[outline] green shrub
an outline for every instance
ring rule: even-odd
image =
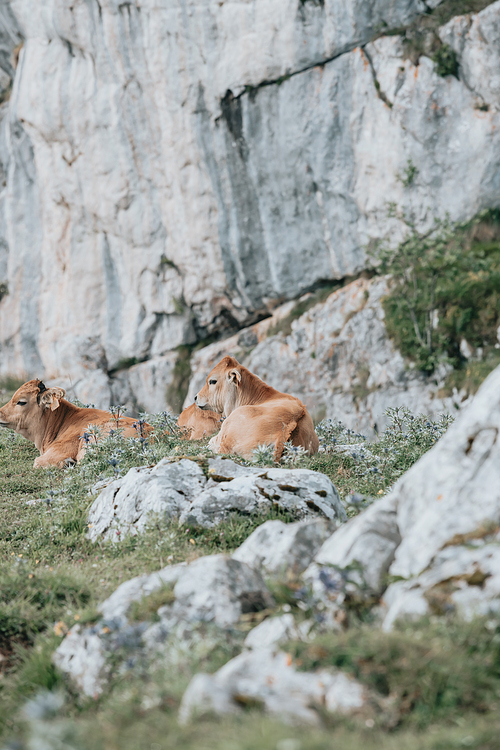
[[[447,44],[443,44],[435,53],[432,58],[437,74],[443,77],[451,75],[458,77],[458,60],[455,51]]]
[[[342,423],[329,420],[325,420],[317,426],[316,430],[320,440],[320,452],[306,460],[302,465],[329,475],[340,492],[347,490],[346,499],[351,507],[348,514],[353,515],[372,501],[375,496],[385,494],[399,477],[406,471],[426,452],[434,445],[445,432],[452,420],[448,415],[443,415],[439,420],[434,421],[423,415],[414,415],[405,407],[387,409],[388,425],[384,432],[374,442],[369,442],[365,436],[348,429]]]
[[[412,227],[408,238],[394,251],[386,248],[381,253],[381,270],[393,274],[392,289],[384,301],[385,321],[388,332],[402,353],[414,361],[419,369],[431,374],[440,362],[448,362],[455,368],[463,367],[465,360],[460,351],[460,342],[464,337],[473,348],[483,348],[483,357],[494,351],[500,319],[500,210],[492,210],[465,224],[453,226],[445,222],[436,223],[434,230],[426,235],[419,235]]]

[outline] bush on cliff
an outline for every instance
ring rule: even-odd
[[[453,226],[447,222],[438,222],[430,233],[419,235],[411,224],[409,235],[395,251],[385,247],[380,254],[380,270],[393,275],[392,291],[384,300],[385,321],[388,332],[401,352],[416,364],[419,369],[431,374],[442,361],[452,365],[455,371],[462,371],[462,377],[455,375],[455,383],[460,386],[469,377],[469,389],[473,391],[474,363],[480,362],[484,376],[500,362],[498,346],[498,330],[500,323],[500,210],[496,209],[484,213],[467,223]]]

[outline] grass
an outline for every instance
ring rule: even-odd
[[[131,609],[130,620],[139,622],[146,620],[154,620],[159,619],[157,613],[159,608],[166,605],[171,604],[175,601],[175,597],[173,593],[173,585],[164,584],[160,588],[148,595],[142,597],[142,599],[133,603]]]
[[[500,696],[500,622],[498,618],[477,620],[467,623],[436,618],[410,625],[390,633],[385,633],[364,625],[352,628],[341,634],[320,636],[312,645],[298,643],[288,647],[299,661],[302,669],[308,670],[323,667],[341,667],[376,693],[381,699],[378,721],[382,727],[411,726],[420,731],[438,720],[454,721],[468,711],[480,714],[496,710]],[[383,704],[383,698],[390,698],[389,703]]]
[[[194,672],[216,670],[236,653],[243,634],[222,643],[208,636],[171,666],[160,662],[115,675],[108,690],[98,700],[82,699],[52,666],[51,656],[67,630],[77,623],[95,622],[97,604],[113,592],[121,581],[174,563],[217,552],[232,552],[266,518],[294,519],[276,512],[263,517],[233,517],[213,529],[186,528],[154,519],[145,534],[127,538],[118,545],[107,543],[92,544],[85,538],[88,508],[92,500],[87,489],[102,476],[122,475],[133,465],[151,465],[166,456],[196,460],[208,474],[208,442],[185,442],[169,414],[146,415],[155,425],[154,440],[124,440],[118,432],[89,448],[86,458],[74,470],[35,470],[31,467],[37,450],[24,439],[6,432],[0,433],[0,508],[3,520],[0,541],[0,734],[16,739],[21,750],[29,739],[44,737],[48,747],[65,747],[81,750],[213,748],[232,750],[331,748],[333,739],[346,748],[404,748],[493,747],[500,725],[493,712],[496,683],[496,636],[483,624],[441,628],[427,622],[399,634],[384,634],[361,624],[319,640],[314,651],[297,644],[288,646],[303,668],[335,664],[356,675],[374,690],[378,700],[374,727],[359,719],[325,718],[325,727],[291,729],[251,708],[237,718],[204,717],[189,727],[179,727],[176,716],[183,692]],[[436,441],[447,427],[399,409],[391,412],[389,428],[374,445],[334,422],[323,422],[318,428],[323,451],[312,458],[287,450],[282,466],[301,466],[322,471],[331,477],[342,495],[352,498],[348,513],[355,514],[375,496],[385,493],[398,476]],[[157,608],[172,601],[172,588],[166,585],[133,605],[132,620],[155,620]],[[304,618],[291,582],[273,586],[278,609],[285,605]],[[452,670],[445,701],[439,689],[448,670]],[[262,451],[261,464],[272,465]],[[50,712],[50,721],[39,717]]]
[[[401,352],[425,372],[432,373],[442,361],[451,364],[456,372],[450,380],[449,387],[466,382],[471,393],[481,381],[498,363],[498,328],[500,324],[500,209],[495,209],[483,213],[466,224],[452,226],[445,222],[437,223],[432,232],[424,236],[420,235],[411,227],[407,238],[396,250],[384,249],[381,253],[381,270],[393,274],[392,289],[383,302],[387,331]],[[466,360],[462,346],[464,339],[474,354]]]

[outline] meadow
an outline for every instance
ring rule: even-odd
[[[121,581],[180,561],[220,552],[230,553],[262,522],[273,516],[290,522],[293,518],[276,513],[262,518],[233,517],[214,529],[188,529],[153,518],[147,532],[119,543],[92,543],[86,539],[88,509],[93,499],[88,490],[101,478],[124,475],[131,466],[153,464],[165,456],[175,460],[188,456],[207,471],[210,452],[205,442],[186,442],[169,414],[143,415],[155,425],[155,438],[126,441],[118,434],[89,446],[86,458],[74,469],[33,470],[37,449],[21,437],[3,430],[0,434],[0,499],[2,522],[0,529],[0,731],[6,748],[74,748],[78,750],[170,750],[174,748],[219,748],[223,750],[292,750],[330,748],[339,744],[346,748],[497,748],[500,731],[498,712],[500,693],[500,622],[491,618],[468,623],[434,618],[385,634],[372,624],[370,612],[353,612],[346,632],[324,635],[310,644],[289,644],[285,646],[304,670],[327,665],[343,668],[373,689],[379,697],[372,721],[326,717],[318,728],[286,726],[250,707],[238,718],[203,717],[185,728],[178,725],[177,710],[184,690],[194,672],[213,672],[236,653],[234,644],[219,644],[201,656],[192,653],[173,668],[159,663],[154,670],[138,670],[114,678],[109,689],[98,700],[82,699],[55,669],[50,657],[68,629],[76,622],[87,623],[96,617],[96,607]],[[390,412],[388,430],[374,443],[330,420],[318,425],[322,451],[311,458],[289,447],[282,465],[305,467],[324,472],[333,480],[351,517],[387,492],[400,475],[441,437],[450,420],[435,422],[400,409]],[[257,465],[273,465],[269,452],[263,447],[255,455]],[[155,613],[155,600],[141,602],[142,612]],[[275,593],[278,612],[288,597]]]

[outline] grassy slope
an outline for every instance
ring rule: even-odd
[[[375,671],[394,671],[396,681],[389,692],[394,695],[396,721],[389,712],[377,712],[373,728],[352,720],[328,719],[326,728],[292,730],[253,711],[238,719],[222,720],[208,717],[185,729],[177,726],[176,713],[182,693],[194,671],[213,671],[234,654],[230,646],[219,646],[204,656],[186,658],[173,668],[116,680],[109,693],[98,701],[82,701],[66,689],[64,682],[51,665],[50,657],[65,628],[92,617],[97,603],[109,595],[120,581],[174,562],[220,551],[232,551],[263,519],[232,519],[215,530],[187,530],[172,524],[154,524],[146,535],[117,544],[91,545],[85,538],[87,509],[91,501],[86,490],[101,475],[114,473],[109,458],[114,455],[124,474],[130,465],[151,463],[166,455],[189,455],[207,468],[207,446],[189,443],[162,433],[160,417],[157,441],[151,446],[131,445],[118,438],[96,446],[78,469],[66,472],[31,469],[36,450],[22,438],[0,432],[0,502],[2,517],[0,539],[0,728],[5,736],[25,737],[28,729],[19,708],[42,687],[65,690],[66,704],[47,731],[64,736],[63,747],[88,748],[143,748],[277,748],[284,750],[331,747],[332,736],[346,748],[375,747],[393,748],[496,747],[492,739],[500,727],[493,715],[495,695],[500,692],[500,684],[491,665],[476,659],[473,670],[465,673],[466,679],[481,685],[481,700],[463,705],[460,695],[439,712],[428,706],[425,721],[417,722],[403,687],[414,678],[417,685],[427,680],[421,669],[422,654],[408,648],[407,675],[402,680],[400,644],[396,649],[390,637],[355,624],[348,632],[350,654],[344,665],[371,685],[374,669],[359,669],[359,665],[373,661],[373,650],[381,651],[383,664],[375,663]],[[363,448],[340,454],[331,449],[334,442],[359,444],[361,437],[329,423],[323,427],[322,441],[330,450],[311,459],[298,456],[297,463],[329,474],[343,496],[355,490],[364,494],[382,494],[396,477],[429,448],[444,428],[395,412],[390,429],[377,448],[375,458],[362,458]],[[440,664],[441,673],[465,656],[446,630],[433,634],[435,651],[443,654]],[[333,634],[321,643],[320,650],[298,655],[306,667],[317,658],[338,664],[339,636]],[[420,634],[426,642],[433,626],[422,623]],[[48,498],[52,501],[27,505],[25,501]],[[490,686],[485,694],[482,676],[486,675]],[[353,643],[360,643],[358,650],[352,653]],[[490,633],[480,624],[480,633]]]

